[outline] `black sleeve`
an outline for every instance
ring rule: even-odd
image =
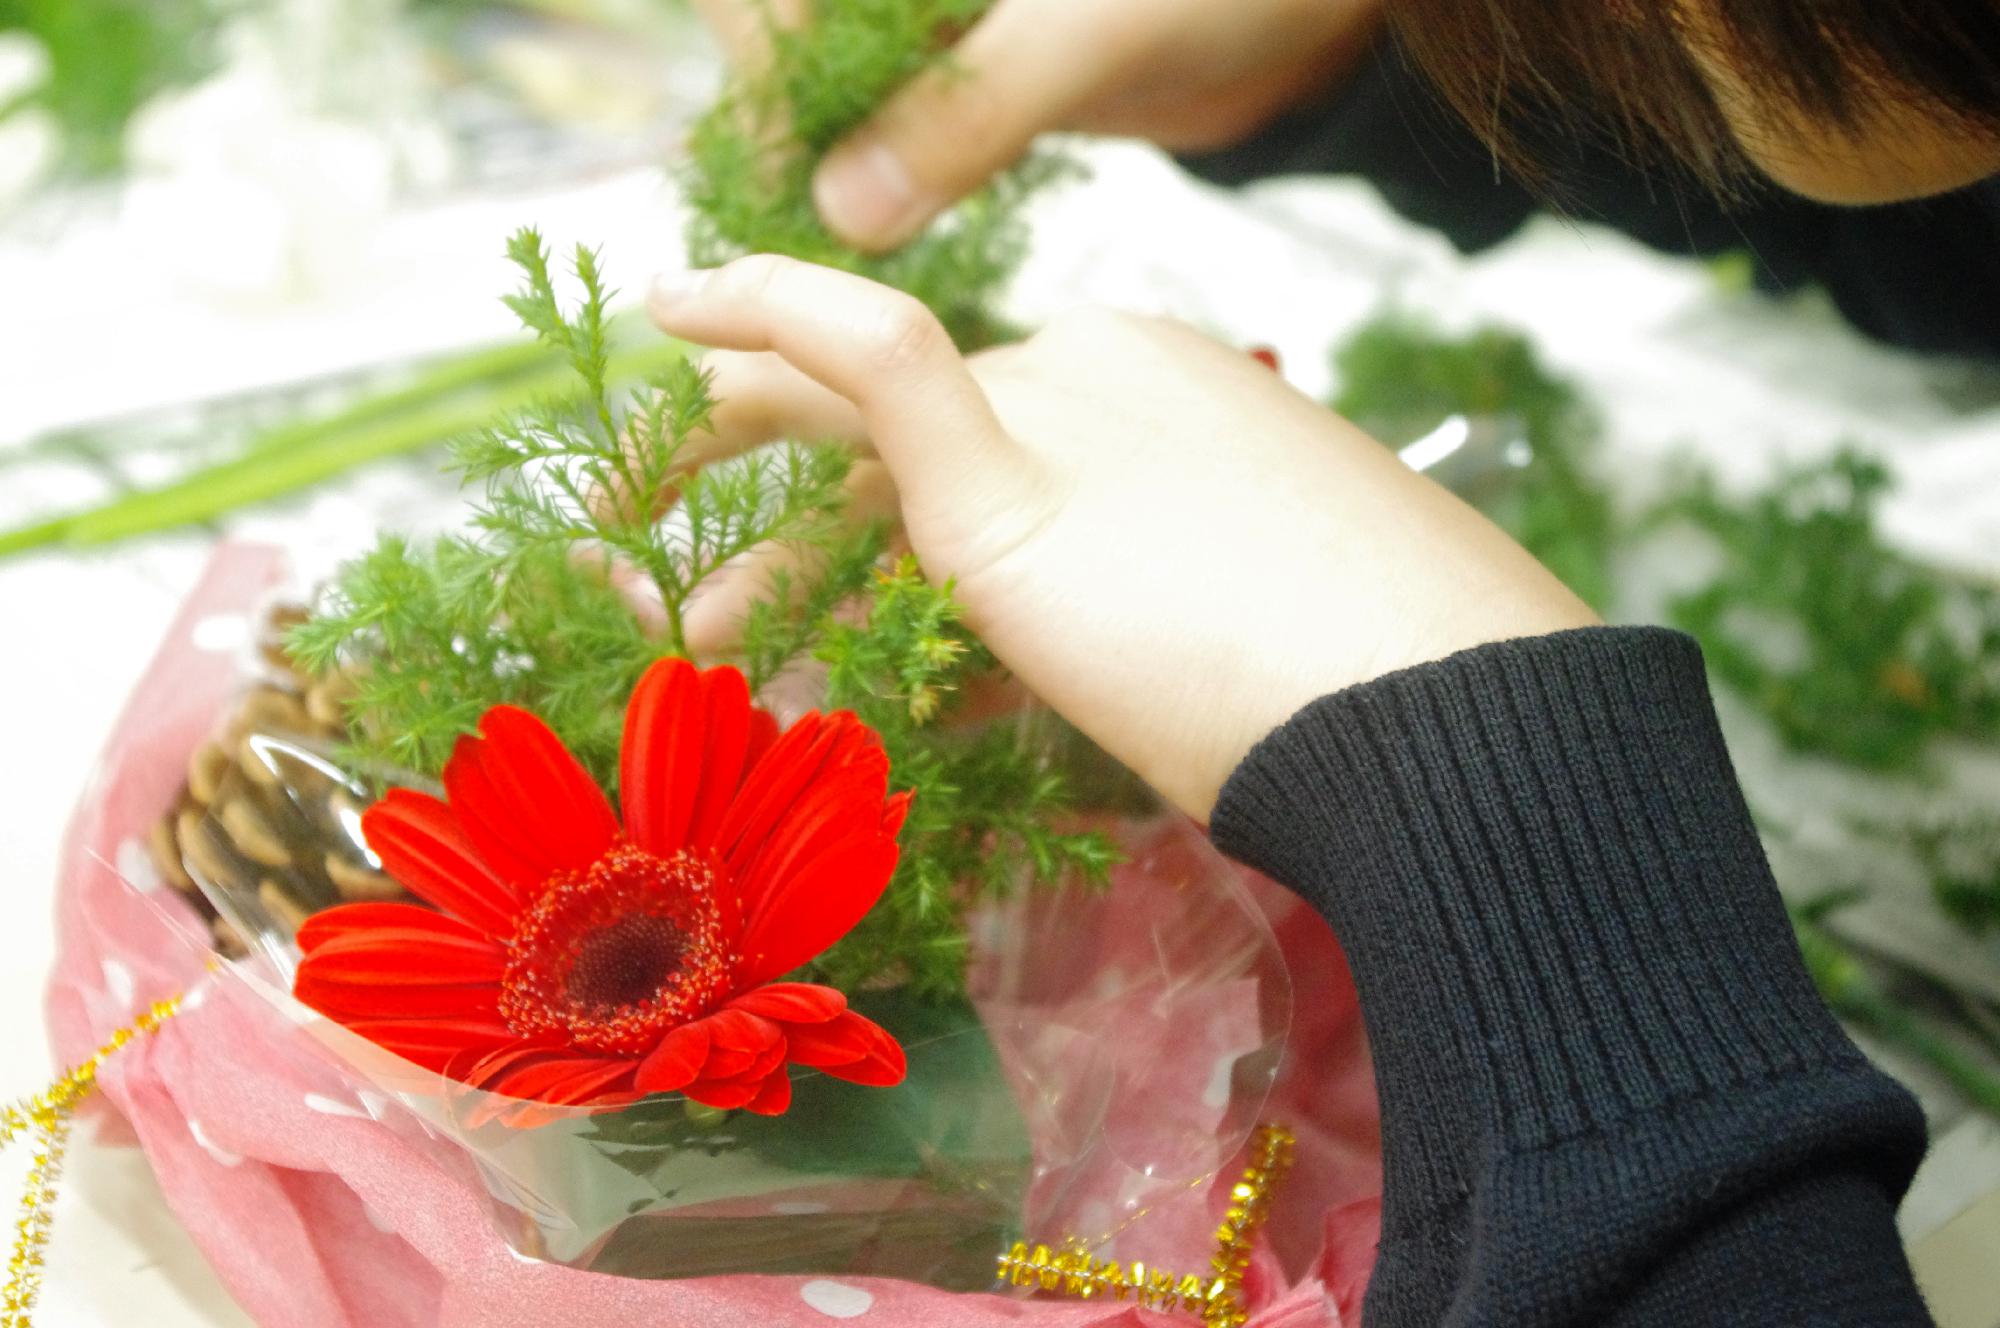
[[[1894,1210],[1926,1145],[1915,1100],[1869,1064],[1820,1001],[1804,968],[1716,723],[1697,646],[1662,628],[1597,628],[1487,646],[1323,698],[1258,745],[1225,787],[1212,826],[1219,847],[1297,890],[1328,917],[1349,954],[1376,1062],[1385,1156],[1383,1239],[1364,1314],[1368,1325],[1913,1325],[1930,1324],[1894,1227]]]

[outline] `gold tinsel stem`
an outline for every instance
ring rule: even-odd
[[[1182,1310],[1199,1315],[1207,1328],[1241,1328],[1248,1320],[1242,1284],[1250,1263],[1255,1237],[1268,1220],[1274,1190],[1291,1166],[1295,1140],[1283,1126],[1266,1123],[1253,1135],[1248,1166],[1230,1193],[1230,1205],[1218,1230],[1209,1273],[1179,1275],[1134,1261],[1128,1265],[1096,1258],[1084,1242],[1074,1236],[1058,1245],[1020,1241],[998,1259],[997,1279],[1077,1299],[1109,1298],[1163,1311]]]
[[[116,1031],[89,1059],[60,1075],[45,1091],[21,1102],[0,1108],[0,1148],[32,1129],[36,1135],[35,1151],[27,1174],[5,1288],[0,1290],[0,1328],[32,1328],[32,1312],[41,1287],[46,1250],[53,1221],[53,1208],[75,1106],[94,1086],[104,1061],[135,1039],[150,1034],[179,1010],[179,996],[155,1004],[131,1024]]]

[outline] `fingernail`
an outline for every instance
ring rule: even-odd
[[[876,141],[845,146],[830,154],[816,173],[813,189],[816,206],[829,228],[851,241],[889,243],[904,238],[901,233],[921,207],[914,181],[902,161],[886,146]]]
[[[647,301],[650,308],[657,310],[668,309],[700,291],[710,277],[710,271],[705,269],[684,269],[657,273],[653,278],[648,291]]]

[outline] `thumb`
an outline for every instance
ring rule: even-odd
[[[936,215],[1021,158],[1038,133],[1055,127],[1096,96],[1116,65],[1112,43],[1093,30],[1096,5],[1086,0],[1000,0],[943,59],[921,73],[824,158],[814,178],[814,197],[825,224],[844,241],[871,252],[891,248],[911,238]]]

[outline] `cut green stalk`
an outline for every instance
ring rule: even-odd
[[[1981,1110],[2000,1119],[2000,1078],[1987,1071],[1973,1055],[1919,1023],[1906,1011],[1876,991],[1858,993],[1836,1007],[1837,1012],[1856,1025],[1917,1056],[1937,1070]]]
[[[429,364],[402,386],[363,398],[327,416],[291,421],[267,430],[250,441],[245,450],[281,449],[312,442],[330,433],[351,429],[458,392],[489,386],[532,369],[551,370],[559,363],[547,348],[533,342],[510,341],[503,344],[484,347]]]
[[[1924,1026],[1869,978],[1858,959],[1830,933],[1798,909],[1793,912],[1793,926],[1808,968],[1822,997],[1839,1017],[1916,1057],[1935,1069],[1981,1110],[2000,1119],[2000,1078],[1960,1047]]]
[[[22,552],[60,542],[68,527],[71,518],[59,517],[40,521],[0,533],[0,559]]]
[[[520,373],[522,357],[493,351],[443,366],[418,383],[349,408],[330,419],[283,426],[253,442],[242,455],[195,472],[163,487],[133,494],[94,509],[0,533],[0,557],[51,546],[86,547],[206,521],[238,508],[293,493],[360,465],[411,452],[486,424],[495,414],[515,410],[567,386],[566,368],[553,362],[535,372]],[[625,382],[645,377],[686,353],[680,343],[661,341],[611,357],[610,376]],[[496,372],[511,374],[499,382],[485,385]],[[536,358],[547,360],[546,350],[533,346]]]
[[[328,414],[293,418],[255,433],[235,450],[240,454],[301,446],[456,393],[489,386],[522,373],[550,367],[557,362],[543,346],[511,340],[503,344],[482,347],[424,363],[408,379],[394,388],[366,395]],[[130,439],[110,436],[121,429],[116,423],[58,432],[0,454],[0,468],[37,461],[82,461],[100,463],[129,451],[168,454],[214,447],[213,440],[197,432],[174,438],[156,439],[127,428]]]

